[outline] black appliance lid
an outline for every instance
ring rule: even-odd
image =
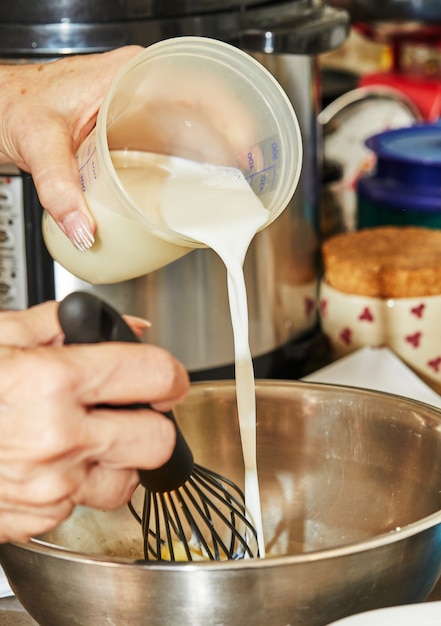
[[[304,10],[307,5],[312,6],[317,5],[316,0],[292,0],[284,2],[280,0],[59,0],[55,2],[51,0],[41,0],[31,3],[27,0],[14,0],[14,2],[0,2],[0,22],[28,24],[45,24],[61,22],[89,23],[96,22],[122,21],[136,19],[149,19],[172,18],[236,11],[244,11],[265,5],[274,7],[281,4],[297,5],[299,10]]]
[[[56,3],[51,0],[39,0],[30,6],[29,0],[14,0],[14,2],[0,2],[0,58],[13,60],[19,58],[30,59],[53,58],[69,54],[98,52],[128,44],[148,45],[167,38],[187,35],[217,38],[253,52],[282,53],[314,55],[333,49],[345,41],[350,27],[348,13],[328,6],[320,0],[259,1],[219,0],[124,0],[60,0]]]

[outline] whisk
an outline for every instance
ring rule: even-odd
[[[191,561],[204,559],[209,560],[239,559],[258,556],[256,531],[247,517],[244,494],[236,484],[223,476],[195,463],[190,449],[179,428],[172,412],[167,411],[166,415],[176,426],[176,443],[174,451],[168,462],[158,469],[150,470],[139,470],[140,482],[145,490],[141,514],[137,512],[133,499],[128,505],[133,517],[141,524],[144,543],[144,556],[146,560]],[[65,336],[65,344],[92,343],[112,341],[135,342],[140,341],[115,309],[90,292],[73,292],[60,302],[58,313],[59,321]],[[150,408],[149,405],[133,404],[130,408]]]

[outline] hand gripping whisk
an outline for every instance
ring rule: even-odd
[[[226,478],[194,463],[192,453],[181,432],[172,413],[168,412],[166,416],[174,422],[176,429],[176,444],[173,454],[166,464],[156,470],[139,470],[140,482],[145,489],[144,500],[141,514],[138,513],[132,500],[128,506],[135,519],[141,524],[144,542],[144,556],[148,560],[191,561],[204,559],[211,560],[237,559],[258,556],[256,531],[247,518],[243,493],[235,484]],[[117,312],[105,302],[88,292],[73,292],[59,304],[58,316],[67,344],[94,343],[109,341],[138,342],[138,338]],[[149,405],[132,405],[133,410],[149,407]]]

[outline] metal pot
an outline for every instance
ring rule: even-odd
[[[139,527],[125,507],[112,513],[78,508],[73,516],[53,532],[25,544],[0,544],[0,561],[20,602],[41,626],[84,626],[114,624],[119,626],[176,624],[196,626],[322,626],[344,616],[374,608],[425,600],[441,574],[441,417],[439,411],[421,403],[377,392],[326,385],[269,381],[257,383],[258,459],[265,536],[269,558],[206,563],[148,563],[141,561],[142,545]],[[175,412],[198,462],[243,483],[243,468],[237,421],[235,385],[229,381],[193,385],[189,398]]]

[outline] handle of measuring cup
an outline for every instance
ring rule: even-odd
[[[58,310],[58,318],[65,337],[64,344],[89,344],[113,341],[120,342],[141,342],[117,311],[108,304],[93,294],[86,292],[72,292],[60,302]],[[174,414],[170,411],[163,414],[173,422],[176,429],[176,444],[171,457],[164,465],[159,468],[151,470],[138,470],[141,484],[151,491],[164,493],[176,489],[186,482],[193,470],[193,455],[177,423]],[[148,403],[130,405],[130,409],[152,408]]]

